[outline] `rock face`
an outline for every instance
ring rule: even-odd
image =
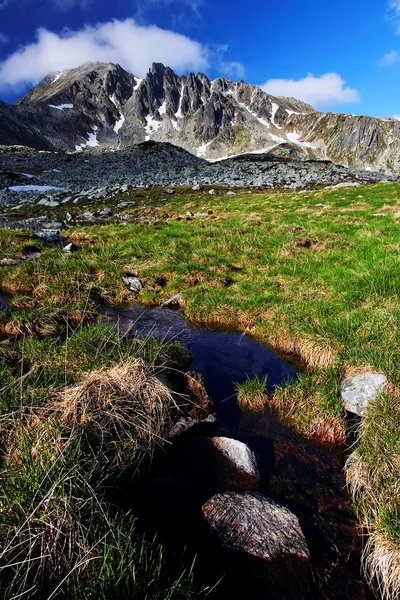
[[[246,492],[242,493],[228,492],[216,495],[203,505],[203,513],[213,533],[217,535],[224,547],[244,553],[254,559],[254,574],[264,581],[265,591],[270,593],[271,597],[294,598],[305,598],[308,586],[309,552],[306,541],[297,517],[285,507],[257,492]]]
[[[345,408],[349,412],[356,414],[362,417],[367,410],[368,404],[374,400],[387,383],[385,374],[365,373],[344,380],[341,385],[341,393]]]
[[[400,122],[393,119],[384,119],[319,112],[309,105],[295,99],[270,96],[256,86],[221,78],[211,81],[203,73],[178,76],[168,67],[155,63],[143,79],[139,79],[119,66],[111,63],[87,63],[77,68],[47,75],[39,84],[13,105],[0,102],[0,145],[20,144],[43,150],[74,150],[94,146],[120,148],[150,140],[168,142],[181,147],[200,157],[214,159],[255,151],[269,152],[274,157],[294,160],[325,159],[350,167],[397,172],[400,166]]]

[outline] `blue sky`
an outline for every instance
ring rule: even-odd
[[[288,0],[281,2],[266,0],[124,0],[0,0],[0,98],[11,103],[48,72],[70,68],[88,60],[118,62],[136,75],[143,76],[154,59],[168,64],[179,74],[201,70],[211,78],[225,76],[259,85],[271,93],[298,97],[323,110],[380,116],[400,115],[400,0],[376,0],[367,4],[364,0]]]

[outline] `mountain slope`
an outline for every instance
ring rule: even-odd
[[[35,87],[12,106],[0,103],[0,144],[24,144],[41,149],[79,150],[89,146],[120,148],[150,140],[173,143],[203,158],[216,159],[246,152],[268,151],[275,155],[301,160],[310,159],[326,159],[352,167],[398,171],[400,167],[400,123],[392,119],[383,119],[319,112],[309,105],[295,99],[270,96],[254,85],[219,78],[211,82],[203,73],[178,76],[169,68],[158,63],[154,64],[144,79],[139,79],[113,63],[88,63],[75,69],[48,75]]]

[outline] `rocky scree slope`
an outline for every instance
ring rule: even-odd
[[[209,162],[171,144],[148,141],[143,143],[124,148],[118,151],[90,148],[84,152],[46,152],[20,146],[0,146],[0,207],[4,208],[28,204],[38,199],[46,205],[46,197],[51,203],[78,201],[80,196],[106,198],[119,190],[126,191],[127,186],[144,187],[165,186],[165,193],[174,192],[169,186],[186,186],[219,185],[234,188],[248,187],[279,188],[295,190],[315,186],[349,186],[393,180],[395,178],[385,173],[353,170],[324,161],[304,161],[291,158],[275,157],[268,154],[248,154],[215,162]]]
[[[396,174],[400,168],[400,122],[393,119],[384,119],[319,112],[309,105],[295,99],[270,96],[256,86],[221,78],[211,81],[203,73],[178,76],[168,67],[155,63],[144,79],[139,79],[113,63],[86,63],[80,67],[62,72],[49,74],[35,87],[13,105],[0,103],[0,145],[20,144],[44,150],[79,150],[92,146],[121,148],[149,140],[168,142],[181,147],[198,156],[212,160],[248,152],[269,152],[273,155],[301,159],[327,159],[347,167],[388,171]]]

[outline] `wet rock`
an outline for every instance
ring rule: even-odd
[[[194,371],[187,371],[184,375],[186,382],[186,392],[190,398],[191,404],[189,411],[189,416],[194,419],[202,420],[207,415],[211,414],[215,408],[215,404],[208,394],[201,374]]]
[[[259,471],[255,454],[246,444],[235,439],[224,437],[213,437],[208,440],[215,451],[215,458],[214,465],[217,465],[221,489],[229,490],[251,490],[257,488],[260,482]]]
[[[284,506],[257,492],[228,492],[216,495],[203,505],[202,512],[213,533],[218,537],[223,547],[246,554],[249,561],[246,566],[255,578],[264,582],[264,596],[297,600],[307,596],[310,557],[307,543],[297,517]],[[242,572],[241,577],[248,577],[250,573]]]
[[[374,400],[387,383],[387,379],[385,375],[368,372],[345,379],[341,385],[341,394],[345,408],[348,412],[356,414],[362,417],[365,414],[368,404]]]
[[[173,426],[168,435],[169,438],[177,437],[185,433],[190,429],[197,425],[206,425],[215,424],[217,421],[217,417],[215,413],[207,415],[204,419],[194,419],[190,417],[186,418],[183,417],[177,421],[177,423]]]
[[[139,293],[143,288],[142,284],[139,278],[134,276],[125,276],[124,275],[123,280],[126,286],[130,291],[135,293]]]

